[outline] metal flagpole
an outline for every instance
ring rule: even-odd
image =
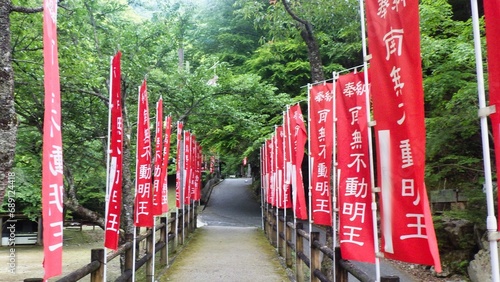
[[[479,112],[481,128],[481,132],[483,151],[483,159],[485,182],[487,205],[488,214],[487,219],[488,238],[490,251],[492,281],[496,282],[500,281],[499,268],[499,262],[497,244],[498,237],[497,226],[497,220],[495,216],[492,184],[490,152],[488,134],[487,116],[494,111],[490,107],[486,107],[484,83],[482,59],[479,26],[479,21],[477,0],[471,0],[472,19],[473,27],[475,53],[476,63],[477,83],[479,102]]]
[[[278,183],[279,177],[278,166],[278,162],[277,158],[278,154],[277,138],[278,138],[277,130],[277,126],[275,124],[275,140],[273,143],[274,151],[273,149],[274,159],[275,174],[274,177],[274,195],[275,195],[274,199],[276,210],[275,216],[276,224],[276,248],[279,253],[279,227],[278,229],[279,221],[279,215],[278,217],[279,209],[279,204],[278,191],[279,181]]]
[[[182,219],[182,241],[184,245],[185,235],[185,200],[186,194],[185,196],[186,191],[185,190],[186,186],[185,159],[185,148],[186,140],[185,135],[182,141],[183,142],[181,148],[182,152],[181,156],[181,179],[182,187],[181,192],[182,190],[182,196],[181,205],[183,218]]]
[[[283,178],[282,176],[283,182],[283,200],[284,206],[283,205],[284,212],[284,216],[283,229],[286,233],[287,214],[288,190],[287,182],[288,172],[287,168],[286,149],[286,144],[285,140],[287,136],[285,132],[285,128],[283,126],[282,131],[283,136],[282,141],[283,164]],[[285,254],[284,257],[286,257],[286,239],[283,248],[283,253]],[[285,124],[286,116],[285,118],[286,113],[284,111],[283,114],[283,125]]]
[[[155,281],[154,276],[155,278],[155,263],[156,245],[156,216],[153,216],[153,223],[152,236],[153,246],[152,251],[153,249],[152,256],[152,281],[150,282],[154,282]]]
[[[332,111],[334,120],[333,121],[333,146],[332,158],[333,168],[332,177],[333,181],[332,190],[332,231],[333,235],[332,246],[334,253],[336,248],[337,236],[337,207],[337,193],[338,187],[337,176],[336,172],[337,172],[338,163],[336,161],[337,142],[336,133],[336,124],[337,120],[336,113],[336,82],[340,74],[333,72],[333,107]],[[336,268],[335,257],[334,255],[332,265],[333,277],[333,281],[336,282]],[[340,178],[340,170],[338,175]]]
[[[362,38],[364,81],[366,100],[366,112],[368,128],[368,141],[370,168],[371,189],[372,201],[371,205],[372,211],[373,231],[375,259],[376,281],[380,281],[380,275],[379,242],[378,231],[376,193],[378,189],[375,187],[374,166],[373,153],[372,132],[372,128],[375,124],[375,122],[371,120],[370,109],[370,94],[369,81],[368,62],[371,57],[367,53],[366,35],[365,26],[365,12],[363,2],[363,0],[359,1],[360,8],[361,30]]]
[[[133,255],[132,264],[132,281],[135,281],[135,274],[136,256],[136,243],[137,229],[134,225],[133,240],[133,244],[132,246],[133,250],[132,257]]]
[[[108,139],[106,158],[107,158],[106,163],[106,167],[107,177],[106,181],[105,212],[105,225],[107,225],[107,221],[109,206],[109,201],[110,185],[109,181],[110,177],[109,175],[110,163],[110,154],[111,132],[111,127],[112,103],[111,105],[112,99],[112,84],[113,78],[112,80],[113,70],[113,57],[111,57],[110,62],[110,78],[109,97],[108,108],[109,112],[108,117]],[[104,247],[104,269],[103,280],[106,281],[107,273],[107,249],[108,248]],[[106,236],[106,230],[107,226],[105,226],[104,231],[104,236]]]
[[[309,141],[308,143],[308,175],[309,173],[308,182],[308,188],[309,196],[308,194],[309,210],[309,226],[308,230],[309,240],[309,258],[311,258],[312,252],[312,243],[311,236],[313,219],[312,216],[312,188],[311,186],[312,176],[311,172],[314,161],[311,157],[311,146]],[[308,84],[308,108],[309,106],[308,113],[308,136],[311,136],[310,131],[311,125],[310,127],[311,122],[310,103],[310,93],[312,86],[311,84]],[[312,281],[313,274],[310,275],[310,280]]]
[[[261,146],[260,153],[260,161],[261,189],[261,227],[263,231],[264,229],[264,209],[265,199],[264,184],[265,186],[264,179],[265,177],[263,173],[264,172],[263,155],[263,146]],[[264,145],[265,147],[265,142]]]

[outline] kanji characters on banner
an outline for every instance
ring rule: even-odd
[[[289,198],[290,195],[287,192],[285,185],[285,176],[284,172],[285,168],[285,162],[284,151],[285,153],[284,144],[284,130],[283,126],[277,126],[275,132],[275,154],[276,170],[275,191],[276,195],[275,199],[277,208],[291,208],[292,204]]]
[[[169,209],[168,204],[168,173],[169,155],[170,149],[171,129],[172,125],[171,124],[171,116],[168,116],[165,120],[165,129],[164,140],[163,151],[161,171],[160,182],[160,187],[162,187],[161,195],[161,199],[162,213],[168,212]]]
[[[339,172],[338,196],[339,202],[339,237],[342,259],[374,263],[375,258],[373,228],[371,204],[372,203],[370,162],[368,132],[368,124],[366,104],[367,97],[364,85],[364,73],[352,73],[340,76],[336,83],[336,113],[337,123],[337,168]]]
[[[373,115],[376,123],[375,134],[377,145],[378,179],[381,190],[381,217],[383,253],[388,258],[414,263],[434,265],[437,272],[441,271],[440,259],[424,181],[425,151],[425,132],[419,24],[418,1],[404,1],[386,2],[375,0],[366,0],[369,49],[373,58],[370,62],[371,85],[373,101]]]
[[[161,96],[157,103],[156,111],[155,124],[156,128],[155,133],[155,154],[153,176],[153,190],[152,207],[152,211],[153,215],[162,215],[162,191],[163,187],[161,186],[162,182],[161,180],[162,172],[163,150],[163,101]]]
[[[184,191],[184,205],[190,205],[191,195],[191,140],[191,135],[189,131],[184,131],[184,152],[183,175],[184,175],[183,179],[184,187],[183,185]]]
[[[332,160],[333,142],[333,95],[331,83],[312,85],[309,90],[309,111],[310,119],[309,123],[310,137],[310,178],[312,198],[311,209],[312,215],[311,219],[314,224],[332,226],[332,210],[330,177]]]
[[[43,46],[44,68],[44,88],[45,93],[44,102],[44,114],[42,172],[42,206],[43,228],[44,252],[44,280],[62,274],[63,224],[63,151],[61,129],[61,106],[57,36],[57,1],[52,1],[44,0],[43,5]]]
[[[136,162],[136,184],[134,212],[134,225],[138,227],[153,227],[152,195],[153,191],[152,183],[151,150],[151,141],[149,115],[148,97],[146,80],[144,80],[139,89],[138,102],[137,135]]]
[[[112,59],[111,63],[110,104],[109,102],[110,112],[110,123],[109,158],[109,165],[107,174],[108,188],[106,200],[107,210],[105,226],[105,231],[104,246],[114,250],[118,248],[122,199],[122,166],[123,136],[123,129],[121,91],[121,65],[120,61],[121,55],[119,51]]]
[[[176,169],[176,208],[182,208],[183,198],[184,193],[183,192],[183,187],[184,187],[182,182],[183,176],[182,178],[183,170],[182,164],[183,162],[183,139],[182,141],[183,123],[179,121],[177,123],[177,146]]]
[[[304,150],[307,139],[307,133],[301,109],[299,104],[295,104],[289,108],[286,114],[287,117],[288,143],[290,155],[290,169],[289,173],[291,180],[294,211],[296,218],[304,220],[308,219],[305,194],[302,171],[301,168],[304,155]]]

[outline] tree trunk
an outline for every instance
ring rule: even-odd
[[[104,230],[105,228],[104,217],[101,215],[80,205],[76,195],[76,188],[74,184],[73,177],[70,169],[65,165],[64,173],[66,181],[66,186],[68,186],[64,191],[66,195],[64,195],[64,206],[75,214],[84,219],[94,223],[100,227]]]
[[[11,8],[11,1],[7,0],[0,0],[0,206],[2,205],[9,178],[13,164],[15,151],[17,126],[17,118],[14,105],[14,75],[12,67],[12,60],[10,32],[10,20],[9,16]]]
[[[297,22],[299,27],[301,30],[300,34],[306,44],[308,51],[308,57],[310,65],[311,71],[311,79],[313,83],[319,82],[325,80],[319,46],[314,36],[313,27],[311,23],[303,19],[298,17],[292,10],[287,0],[281,0],[284,6],[287,13]]]
[[[304,40],[307,46],[308,51],[308,55],[311,71],[311,79],[313,83],[319,82],[325,80],[325,76],[323,71],[323,67],[320,53],[318,44],[312,32],[312,28],[311,23],[307,22],[305,27],[301,30],[301,36]]]

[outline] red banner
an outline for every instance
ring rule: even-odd
[[[272,175],[271,160],[272,153],[271,152],[272,148],[272,144],[271,140],[273,139],[269,139],[265,141],[264,146],[264,158],[263,160],[265,168],[265,184],[266,202],[270,204],[274,204],[273,201],[273,196],[271,188]]]
[[[161,186],[162,182],[161,180],[162,172],[163,150],[162,146],[163,140],[162,141],[163,133],[163,101],[161,96],[157,103],[156,111],[155,126],[155,157],[154,162],[153,185],[154,191],[153,195],[152,204],[152,212],[154,216],[158,216],[162,214],[162,191],[163,187]]]
[[[332,226],[332,213],[330,176],[331,171],[333,144],[333,95],[331,82],[312,86],[309,90],[309,106],[310,120],[309,124],[310,132],[310,166],[311,175],[310,179],[312,190],[312,221],[314,224]]]
[[[338,146],[337,158],[339,177],[338,197],[340,202],[339,213],[339,234],[340,246],[343,259],[374,263],[375,257],[373,226],[371,203],[372,203],[369,142],[368,135],[368,123],[366,104],[366,93],[364,83],[364,73],[352,74],[340,76],[336,84],[337,148]]]
[[[216,157],[212,156],[210,158],[210,172],[211,174],[215,172],[214,165],[215,167],[215,158]]]
[[[137,146],[136,149],[136,180],[135,203],[135,216],[134,225],[138,227],[153,227],[152,198],[153,189],[151,178],[152,178],[151,159],[151,142],[148,99],[146,79],[144,80],[139,90],[138,101]]]
[[[43,45],[44,67],[44,86],[45,90],[44,107],[45,107],[44,116],[43,151],[42,168],[42,204],[44,259],[43,265],[45,271],[44,280],[62,274],[63,218],[63,152],[61,130],[61,109],[60,88],[57,39],[57,1],[51,1],[45,0],[43,14]]]
[[[201,198],[201,162],[202,164],[201,148],[200,144],[197,142],[195,142],[194,150],[195,154],[194,153],[195,158],[194,173],[193,181],[194,191],[194,195],[193,199],[198,202]]]
[[[277,200],[276,193],[276,179],[277,181],[276,172],[276,137],[274,133],[269,141],[268,147],[268,151],[269,157],[268,156],[269,166],[269,201],[273,206],[277,206],[276,203],[277,203],[276,198]]]
[[[275,141],[276,163],[276,184],[275,188],[276,198],[276,206],[279,208],[291,208],[292,204],[287,193],[285,186],[285,177],[284,173],[285,167],[285,162],[284,151],[285,153],[284,144],[284,133],[283,126],[276,127]]]
[[[166,213],[169,209],[168,204],[168,171],[169,155],[170,149],[171,127],[171,116],[168,116],[165,120],[165,130],[163,150],[162,164],[160,180],[160,187],[162,187],[161,198],[162,213]]]
[[[183,150],[182,135],[183,127],[183,123],[178,121],[177,124],[177,146],[176,169],[176,208],[182,208],[182,203],[183,193],[182,189],[183,187],[182,178],[182,174],[183,170],[182,163],[183,158],[182,154]]]
[[[302,171],[301,169],[304,155],[304,150],[307,139],[307,132],[305,126],[301,109],[299,103],[289,108],[288,112],[289,124],[289,131],[291,151],[291,181],[293,192],[294,212],[296,217],[305,221],[308,217]]]
[[[189,131],[184,131],[184,163],[183,161],[184,166],[183,170],[184,172],[183,177],[184,204],[186,205],[190,205],[191,195],[191,140],[191,135]]]
[[[500,176],[500,150],[500,53],[497,51],[500,50],[500,3],[497,1],[483,1],[485,18],[488,65],[488,77],[490,105],[494,105],[496,108],[496,112],[490,115],[492,123],[492,127],[495,150],[497,173],[497,180]],[[500,200],[500,189],[498,189],[498,197]],[[500,204],[499,207],[499,213],[500,215]]]
[[[121,54],[119,51],[113,58],[111,63],[110,104],[110,136],[109,145],[110,149],[109,154],[109,166],[107,176],[108,186],[108,194],[106,198],[107,210],[105,232],[105,239],[104,246],[114,250],[118,249],[122,199],[122,162],[123,140],[123,127],[121,97]]]
[[[381,188],[381,206],[382,246],[387,258],[409,262],[435,266],[436,271],[441,271],[438,249],[424,181],[425,153],[425,132],[419,24],[418,1],[399,1],[388,3],[375,0],[367,0],[366,4],[369,48],[372,56],[370,74],[371,74],[374,120],[376,121],[375,134],[377,141],[378,181]]]

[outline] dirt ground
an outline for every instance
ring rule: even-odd
[[[103,231],[99,227],[85,226],[81,232],[79,228],[64,228],[64,235],[63,260],[63,275],[49,280],[50,281],[55,281],[59,278],[77,269],[82,267],[90,262],[91,249],[98,248],[103,248]],[[9,270],[9,254],[10,252],[8,247],[0,247],[0,282],[7,282],[22,281],[27,278],[42,278],[44,273],[42,264],[43,260],[43,247],[31,245],[17,245],[15,248],[16,259],[15,270],[15,274],[11,274]],[[119,276],[119,262],[118,258],[108,262],[108,277],[111,278]],[[90,277],[86,279],[80,281],[90,281]]]

